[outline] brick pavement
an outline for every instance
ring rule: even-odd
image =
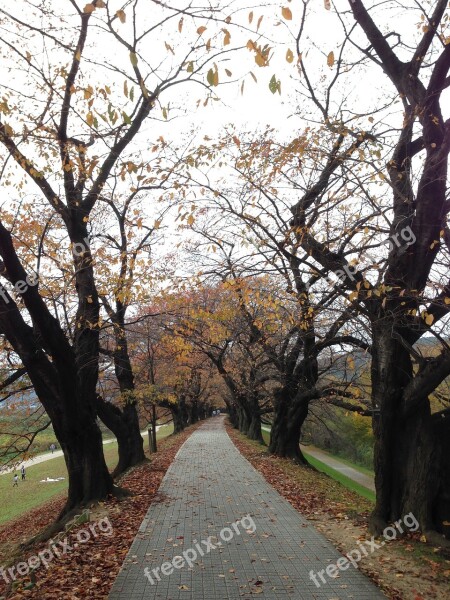
[[[233,600],[257,598],[268,600],[340,600],[353,598],[357,600],[380,600],[385,597],[367,578],[351,565],[336,578],[325,577],[326,581],[318,589],[309,576],[310,571],[319,571],[340,558],[340,553],[272,487],[262,477],[238,451],[225,431],[222,416],[210,419],[185,442],[165,476],[160,488],[160,501],[150,507],[110,593],[109,600]],[[186,551],[192,565],[184,564],[180,569],[165,565],[166,576],[161,573],[161,565]],[[146,567],[151,580],[143,573]],[[210,545],[205,541],[210,536]]]

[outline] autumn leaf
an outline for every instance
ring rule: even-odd
[[[200,35],[201,35],[205,32],[207,28],[204,26],[200,26],[197,30],[197,34]]]
[[[324,0],[324,5],[326,10],[331,10],[331,4],[330,0]]]
[[[92,87],[92,86],[89,85],[84,91],[84,99],[88,100],[89,99],[93,96],[94,91]]]
[[[294,58],[294,57],[293,53],[291,49],[288,49],[286,53],[286,60],[288,63],[292,63]]]
[[[218,71],[211,68],[208,72],[207,75],[207,80],[210,86],[217,86],[219,82]]]
[[[281,95],[281,83],[279,79],[278,81],[275,74],[274,74],[271,79],[269,83],[269,90],[274,94],[278,91]]]
[[[221,30],[225,33],[223,44],[225,46],[230,44],[231,37],[230,32],[226,29]]]
[[[285,20],[292,20],[292,13],[289,7],[283,7],[282,10],[282,15]]]
[[[428,326],[430,326],[432,325],[434,320],[434,316],[432,314],[424,313],[425,321]]]
[[[332,51],[328,54],[327,59],[327,64],[330,68],[333,67],[334,63],[335,63],[335,59],[334,52]]]
[[[126,15],[124,11],[122,10],[118,10],[115,14],[116,16],[120,21],[123,25],[126,21]]]
[[[138,63],[138,59],[136,53],[132,52],[130,52],[130,61],[133,67],[136,67]]]
[[[87,4],[86,4],[83,10],[84,13],[86,14],[90,14],[95,11],[95,5],[91,3]]]

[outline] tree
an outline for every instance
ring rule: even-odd
[[[386,291],[382,299],[365,300],[370,309],[373,336],[372,377],[373,402],[380,410],[380,418],[375,421],[375,459],[377,502],[374,514],[374,526],[379,531],[387,520],[394,520],[411,510],[419,520],[423,531],[442,529],[442,522],[450,517],[450,472],[448,468],[448,441],[450,429],[450,413],[448,409],[432,414],[429,396],[450,373],[450,354],[446,342],[438,355],[428,359],[420,359],[413,347],[437,322],[448,314],[447,297],[450,291],[449,282],[444,280],[428,300],[433,268],[444,244],[448,243],[448,158],[450,150],[450,120],[445,120],[443,103],[444,91],[449,86],[450,46],[444,32],[448,15],[448,3],[443,0],[434,1],[429,14],[421,11],[424,25],[421,33],[406,32],[409,42],[400,39],[396,47],[383,33],[375,21],[385,16],[378,11],[368,10],[361,0],[352,0],[349,4],[355,21],[362,30],[370,44],[366,54],[389,79],[402,100],[405,117],[386,170],[392,190],[392,221],[390,237],[398,236],[408,227],[416,242],[400,249],[393,243],[388,256],[384,279]],[[412,365],[417,360],[417,369]]]
[[[248,330],[250,342],[264,353],[266,377],[273,382],[273,422],[269,452],[305,463],[299,445],[302,426],[308,414],[310,401],[323,398],[342,406],[343,398],[355,399],[354,405],[347,401],[347,409],[361,411],[359,391],[344,383],[331,386],[323,377],[329,371],[333,347],[340,347],[342,352],[354,347],[369,351],[368,338],[360,333],[367,324],[341,298],[340,280],[347,272],[316,264],[302,244],[303,233],[313,228],[338,240],[343,236],[338,225],[330,220],[329,207],[322,211],[318,200],[335,187],[344,188],[347,180],[339,181],[335,172],[338,165],[345,166],[371,138],[361,134],[347,142],[344,135],[320,125],[317,131],[306,131],[287,143],[278,141],[275,132],[268,127],[260,136],[230,133],[217,142],[204,144],[187,157],[186,185],[190,187],[196,206],[190,227],[203,241],[195,258],[204,278],[213,276],[227,282],[235,297],[236,307]],[[293,222],[293,197],[300,195],[303,208],[302,218]],[[360,228],[371,217],[358,215],[354,219]],[[345,206],[346,196],[334,200],[335,210]],[[351,235],[348,241],[344,238],[340,252],[345,253],[351,245]],[[211,166],[222,167],[216,178]]]
[[[22,3],[9,13],[2,11],[2,16],[8,24],[1,41],[1,51],[15,70],[20,63],[22,83],[17,91],[8,90],[1,103],[0,140],[3,150],[2,184],[12,193],[20,195],[22,189],[37,190],[50,207],[53,218],[62,224],[71,245],[73,274],[76,291],[76,314],[73,340],[68,337],[63,325],[54,314],[18,254],[13,240],[14,226],[9,230],[4,218],[0,226],[0,252],[4,265],[4,272],[23,302],[23,308],[2,286],[0,296],[0,330],[19,357],[50,419],[64,454],[69,474],[69,491],[66,512],[80,504],[105,497],[115,491],[103,457],[102,442],[96,418],[100,320],[100,303],[96,284],[94,259],[89,238],[89,223],[93,210],[114,176],[123,180],[136,166],[127,159],[128,148],[136,141],[143,124],[152,112],[160,111],[162,94],[180,82],[197,82],[209,89],[204,80],[208,66],[226,51],[221,24],[205,44],[192,19],[207,19],[212,15],[208,3],[185,13],[186,20],[191,17],[190,35],[185,44],[177,47],[177,59],[170,59],[176,53],[167,41],[165,55],[144,59],[151,35],[168,27],[180,16],[178,10],[157,5],[153,21],[149,21],[146,3],[137,2],[129,12],[120,7],[114,14],[103,0],[95,0],[81,8],[72,0],[70,14],[66,6],[48,11],[45,4],[36,6],[24,0],[23,4],[28,10],[26,23],[21,17]],[[89,42],[94,23],[101,37],[95,44]],[[112,65],[108,57],[117,55],[124,58]],[[220,37],[217,49],[211,44]],[[214,11],[214,20],[222,16]],[[132,27],[125,27],[128,17]],[[28,48],[22,47],[26,37]],[[162,107],[163,117],[168,107]],[[178,31],[184,26],[180,20]]]

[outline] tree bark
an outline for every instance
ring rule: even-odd
[[[450,485],[448,457],[444,460],[446,439],[444,429],[449,427],[446,419],[441,422],[432,416],[428,396],[423,396],[412,411],[404,412],[404,391],[413,374],[411,358],[408,350],[398,341],[392,337],[393,324],[374,325],[373,336],[372,375],[372,394],[374,406],[380,410],[379,417],[374,417],[373,426],[375,437],[374,460],[376,495],[376,504],[371,520],[372,532],[380,534],[389,522],[393,522],[412,512],[424,532],[437,529],[443,531],[443,522],[448,518]]]
[[[300,449],[300,439],[302,426],[308,415],[309,403],[315,394],[315,390],[305,391],[296,393],[285,386],[276,392],[274,400],[274,413],[275,415],[272,427],[269,448],[269,453],[285,458],[289,458],[300,464],[308,464]]]
[[[168,405],[171,411],[174,425],[174,434],[180,433],[184,430],[187,425],[187,412],[185,400],[184,398],[180,398],[176,404],[172,404]]]
[[[117,477],[129,468],[138,464],[146,459],[143,447],[143,440],[140,433],[138,417],[136,409],[133,404],[126,404],[122,410],[118,407],[98,396],[96,397],[96,408],[98,416],[102,421],[114,434],[118,442],[118,446],[119,460],[112,474],[115,479]]]
[[[248,413],[246,409],[240,402],[237,407],[238,421],[238,428],[241,433],[247,435],[250,425],[250,418]]]

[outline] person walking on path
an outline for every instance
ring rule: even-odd
[[[52,455],[56,447],[54,443],[52,443],[50,447],[50,448]]]
[[[13,478],[13,487],[18,487],[18,477],[17,473],[16,473]]]
[[[21,476],[23,482],[26,478],[26,474],[25,467],[22,463],[21,472]]]

